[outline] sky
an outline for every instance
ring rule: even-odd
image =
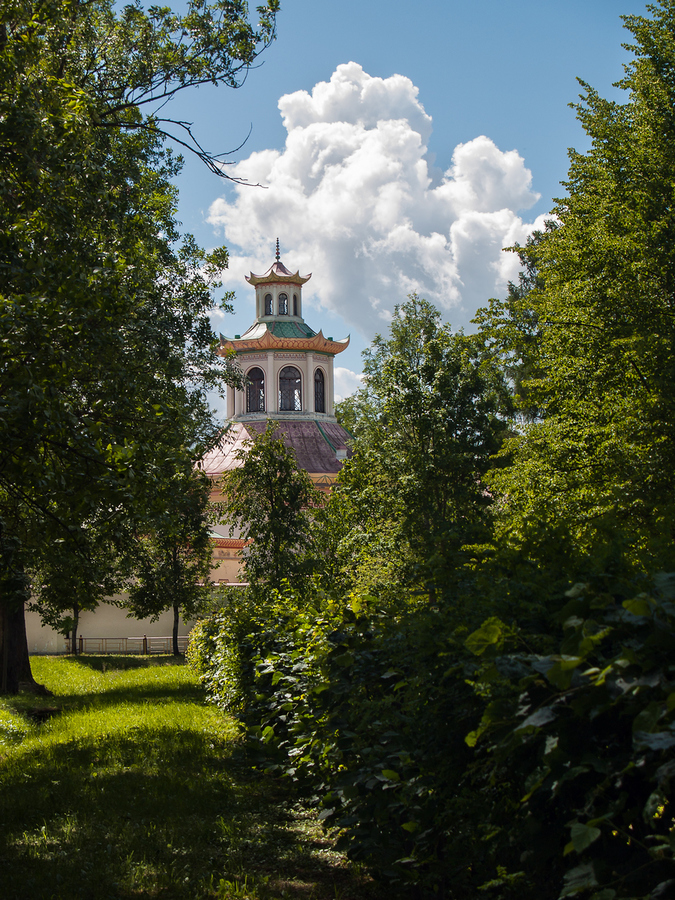
[[[254,320],[254,292],[243,279],[251,271],[260,275],[272,265],[277,236],[285,266],[313,276],[303,290],[303,314],[310,326],[338,339],[351,335],[350,347],[335,360],[337,399],[360,386],[361,355],[376,333],[386,334],[394,307],[414,291],[434,303],[454,329],[470,330],[474,312],[494,296],[504,296],[509,279],[518,279],[518,257],[501,249],[520,241],[542,224],[564,189],[569,146],[583,152],[589,144],[569,105],[579,98],[579,77],[610,99],[623,96],[614,86],[630,56],[620,45],[631,37],[622,26],[621,14],[645,14],[645,4],[628,0],[525,0],[513,5],[499,0],[418,0],[413,4],[390,0],[281,0],[276,39],[239,89],[203,87],[177,97],[162,114],[190,122],[202,145],[211,152],[231,151],[225,173],[252,183],[243,187],[217,177],[189,154],[178,180],[180,222],[206,249],[225,244],[231,254],[222,287],[235,292],[235,314],[214,313],[214,330],[229,336],[243,332]]]

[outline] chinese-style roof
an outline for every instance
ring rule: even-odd
[[[349,337],[336,341],[331,338],[324,338],[322,331],[316,333],[302,321],[276,321],[256,322],[240,337],[232,339],[220,334],[220,354],[223,355],[229,350],[234,350],[239,352],[256,350],[283,349],[304,350],[335,355],[346,349],[351,341]]]
[[[303,338],[314,337],[317,333],[312,330],[304,321],[292,320],[283,321],[276,320],[267,322],[257,322],[252,325],[241,336],[240,340],[255,339],[263,336],[266,329],[276,337],[289,338]]]
[[[199,468],[208,476],[215,477],[232,468],[239,467],[242,463],[236,457],[236,453],[245,446],[244,442],[251,437],[244,429],[235,423],[227,426],[223,431],[217,444],[200,459]]]
[[[251,272],[249,276],[245,276],[246,280],[253,285],[272,283],[290,283],[298,285],[304,285],[311,277],[311,273],[304,277],[300,276],[298,271],[291,273],[283,264],[280,260],[276,260],[265,274],[259,276]]]
[[[344,458],[350,454],[348,432],[336,422],[320,422],[316,420],[274,420],[286,446],[294,450],[298,467],[317,477],[336,475],[340,469]],[[267,421],[234,422],[223,432],[219,444],[202,458],[200,468],[213,479],[232,469],[240,467],[244,462],[237,458],[237,450],[246,447],[246,441],[265,431]]]
[[[274,336],[285,338],[310,338],[316,336],[317,333],[312,330],[305,322],[293,321],[280,321],[276,320],[269,323],[268,330],[272,332]]]

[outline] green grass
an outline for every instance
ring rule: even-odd
[[[250,900],[285,897],[300,900],[360,900],[375,893],[367,878],[334,852],[311,816],[292,804],[278,784],[253,774],[232,755],[238,743],[236,725],[203,701],[203,693],[191,671],[168,657],[32,658],[35,678],[55,694],[45,699],[25,694],[15,698],[0,698],[0,888],[2,900],[109,900],[140,898]]]

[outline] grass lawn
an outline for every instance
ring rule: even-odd
[[[377,895],[367,877],[333,850],[310,815],[293,805],[278,784],[250,772],[232,756],[238,738],[234,724],[206,703],[193,672],[170,657],[33,657],[35,679],[55,693],[50,699],[26,695],[0,698],[0,895],[3,900],[103,900],[125,898],[207,898],[253,900],[288,898],[295,900],[359,900]]]

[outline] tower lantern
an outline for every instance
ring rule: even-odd
[[[235,422],[253,422],[271,419],[282,421],[312,421],[327,425],[338,425],[334,415],[334,357],[349,346],[349,337],[339,341],[324,337],[322,331],[316,332],[305,322],[302,309],[302,289],[311,276],[291,272],[281,261],[277,238],[275,261],[263,275],[251,274],[245,278],[256,290],[256,321],[245,333],[234,338],[221,337],[221,354],[233,350],[248,382],[245,391],[228,390],[227,416]]]

